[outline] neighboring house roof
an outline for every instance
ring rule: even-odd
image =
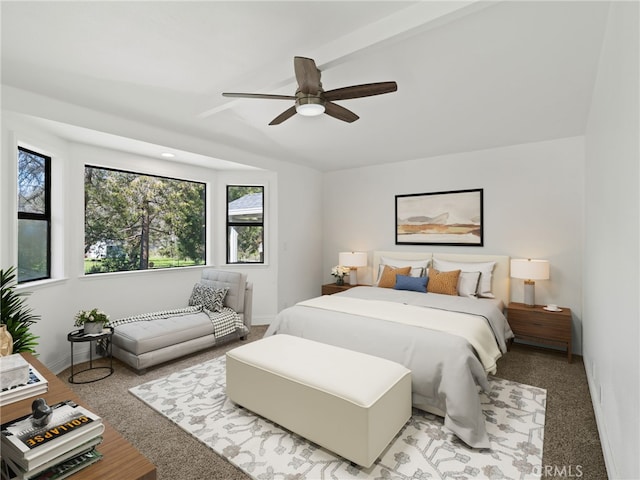
[[[229,203],[228,207],[228,211],[231,216],[234,216],[250,214],[262,213],[263,209],[263,195],[260,193],[251,193],[237,199]]]

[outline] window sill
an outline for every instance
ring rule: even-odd
[[[269,264],[265,262],[266,263],[224,263],[215,268],[243,268],[248,267],[250,268],[267,267],[270,265]]]
[[[191,265],[193,266],[188,266],[168,268],[164,268],[140,270],[128,270],[111,272],[87,274],[83,274],[78,277],[81,281],[88,281],[100,279],[121,277],[126,276],[135,276],[156,275],[187,271],[213,267],[209,265]]]
[[[38,290],[50,287],[65,283],[69,280],[66,276],[61,278],[47,279],[34,281],[20,284],[16,285],[16,291],[19,292],[25,291]]]

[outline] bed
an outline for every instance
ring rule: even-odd
[[[514,336],[502,312],[509,299],[509,256],[390,252],[377,252],[373,253],[373,278],[377,279],[372,286],[358,286],[334,295],[318,297],[299,303],[280,312],[264,335],[290,334],[385,358],[403,364],[412,371],[412,399],[414,407],[442,416],[446,426],[468,445],[475,448],[489,448],[490,444],[480,403],[479,389],[488,390],[488,375],[496,373],[496,362],[507,350],[506,344]],[[425,267],[430,269],[434,285],[439,272],[448,272],[447,276],[455,275],[450,270],[461,270],[455,289],[466,296],[416,291],[408,287],[424,281]],[[394,288],[384,288],[382,275],[397,271],[401,273]],[[475,292],[469,293],[469,278],[476,282]],[[462,285],[464,276],[467,286]]]

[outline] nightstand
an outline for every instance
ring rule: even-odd
[[[507,311],[507,316],[508,322],[516,338],[546,344],[564,346],[567,350],[568,363],[572,362],[572,319],[571,310],[566,307],[560,307],[561,311],[556,312],[544,310],[542,305],[537,305],[533,307],[529,307],[521,303],[510,302],[508,306]]]
[[[358,285],[343,284],[345,285],[338,285],[334,283],[329,283],[331,284],[326,284],[322,285],[321,295],[330,295],[341,292],[345,291]]]

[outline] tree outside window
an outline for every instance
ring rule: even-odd
[[[51,201],[51,158],[36,152],[18,146],[18,176],[17,181],[18,203],[18,261],[17,278],[19,283],[50,278],[51,251],[50,247],[51,213],[50,209]]]
[[[206,260],[206,185],[201,183],[91,166],[85,166],[85,274],[135,270],[167,268],[204,264]]]
[[[264,263],[264,186],[257,186],[227,185],[227,263]]]

